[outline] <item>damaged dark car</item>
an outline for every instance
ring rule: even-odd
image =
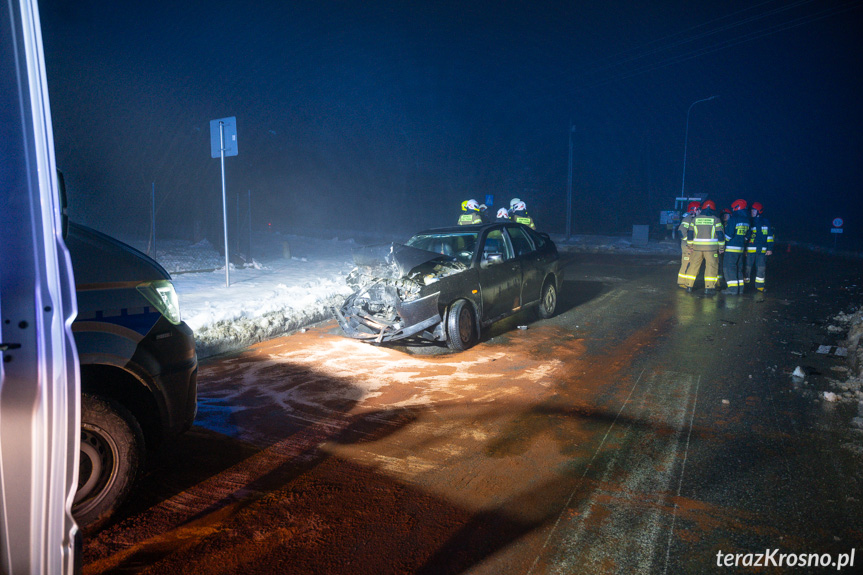
[[[385,343],[414,339],[446,343],[454,351],[463,351],[479,341],[481,330],[495,322],[527,308],[535,308],[539,318],[550,318],[555,312],[561,280],[557,248],[548,235],[515,223],[497,223],[433,229],[418,233],[404,244],[389,244],[363,247],[354,251],[355,268],[346,280],[355,291],[334,314],[345,333],[350,337],[374,343]]]

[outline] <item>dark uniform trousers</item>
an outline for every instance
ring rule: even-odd
[[[756,252],[751,252],[747,253],[746,262],[746,276],[750,281],[754,276],[754,284],[757,289],[763,290],[765,286],[766,272],[766,265],[767,255],[763,250]]]
[[[743,251],[734,252],[726,250],[723,257],[723,272],[728,290],[733,293],[742,293],[744,285],[744,277],[745,257]]]

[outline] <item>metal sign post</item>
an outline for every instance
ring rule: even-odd
[[[834,251],[836,250],[838,234],[844,233],[842,227],[844,224],[844,220],[841,218],[835,218],[832,222],[833,228],[832,226],[831,232],[834,238]]]
[[[229,244],[228,240],[227,211],[225,176],[225,156],[238,156],[236,121],[235,117],[222,118],[224,119],[211,120],[211,158],[221,157],[222,196],[225,261],[226,287],[230,287],[229,260]]]

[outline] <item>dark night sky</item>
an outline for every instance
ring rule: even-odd
[[[237,116],[239,156],[226,159],[227,190],[234,206],[237,194],[251,192],[255,226],[272,224],[290,232],[309,225],[356,230],[391,226],[401,232],[454,223],[461,200],[493,194],[498,205],[518,195],[545,230],[564,232],[569,120],[574,124],[573,232],[622,232],[639,223],[658,223],[658,210],[668,208],[681,188],[686,112],[692,102],[717,94],[719,98],[691,108],[685,191],[706,193],[722,207],[739,197],[763,203],[781,238],[831,243],[830,220],[843,216],[847,229],[841,240],[861,250],[863,115],[863,1],[588,2],[280,2],[200,1],[140,3],[44,0],[40,3],[58,163],[67,175],[72,217],[108,232],[147,233],[151,187],[155,183],[161,233],[191,237],[195,224],[221,226],[220,161],[209,156],[209,120]]]

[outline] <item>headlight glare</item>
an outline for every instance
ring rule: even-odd
[[[137,286],[139,291],[148,301],[152,305],[167,319],[175,325],[181,323],[181,318],[178,298],[173,285],[169,280],[158,280],[156,281],[144,283]]]

